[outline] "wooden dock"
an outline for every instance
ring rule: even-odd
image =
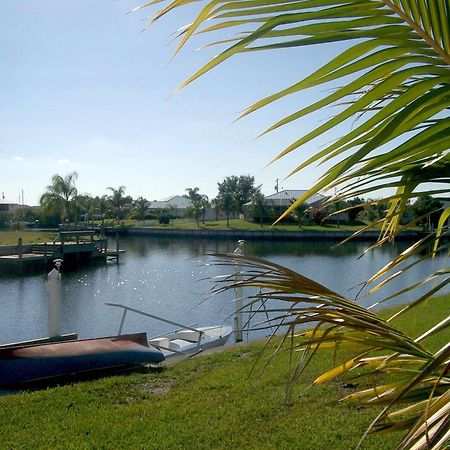
[[[79,267],[88,263],[97,261],[104,262],[108,260],[114,260],[118,261],[121,251],[118,246],[118,241],[115,249],[108,249],[108,238],[98,230],[85,230],[81,231],[61,231],[53,242],[48,242],[32,244],[23,244],[20,238],[16,246],[10,246],[0,247],[0,273],[10,269],[22,272],[28,269],[45,269],[53,266],[54,259],[62,259],[65,268]]]

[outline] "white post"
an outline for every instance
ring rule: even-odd
[[[60,326],[60,313],[61,309],[62,287],[61,276],[59,269],[62,263],[60,259],[55,260],[56,269],[53,269],[48,275],[46,282],[46,286],[48,293],[48,335],[50,338],[54,337],[58,337],[61,335]]]
[[[243,291],[242,287],[237,287],[235,290],[235,306],[236,310],[234,320],[234,329],[235,339],[237,343],[243,340],[242,334],[243,328],[243,316],[242,312],[243,304]],[[239,260],[236,265],[236,283],[242,281],[242,265]],[[245,240],[238,240],[238,246],[233,253],[240,255],[244,255],[244,250]]]

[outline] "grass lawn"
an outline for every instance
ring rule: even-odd
[[[52,242],[55,237],[58,233],[50,232],[30,231],[22,230],[17,231],[0,231],[0,245],[13,245],[17,244],[18,238],[22,238],[24,244],[31,243]]]
[[[262,347],[261,342],[228,348],[224,351],[191,359],[161,370],[145,370],[139,373],[117,376],[0,397],[0,448],[55,449],[300,449],[352,449],[376,412],[376,408],[363,408],[336,401],[342,396],[352,391],[342,380],[305,390],[316,376],[332,364],[332,352],[321,353],[302,380],[294,395],[292,405],[287,406],[284,401],[286,360],[284,356],[272,362],[262,376],[248,378],[251,369]],[[448,311],[448,297],[429,300],[413,314],[407,314],[398,320],[399,327],[417,337],[428,324],[434,323]],[[400,434],[369,436],[362,448],[369,449],[385,449],[394,448]],[[428,344],[435,349],[449,339],[442,333]]]
[[[339,226],[332,224],[323,225],[323,226],[310,224],[306,225],[301,228],[294,224],[281,224],[271,227],[270,224],[264,224],[262,228],[260,224],[244,220],[234,219],[229,221],[231,226],[227,227],[227,220],[212,221],[200,222],[198,228],[195,221],[183,219],[175,219],[173,227],[170,224],[165,226],[160,225],[156,220],[149,220],[144,222],[128,220],[123,222],[125,225],[166,229],[192,229],[215,230],[251,230],[258,231],[262,230],[297,231],[357,231],[363,227],[360,225],[349,225],[343,224]]]

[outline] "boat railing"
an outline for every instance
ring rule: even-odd
[[[119,328],[118,335],[121,335],[125,321],[128,311],[151,318],[162,322],[193,331],[198,334],[197,347],[200,348],[202,339],[205,333],[201,330],[192,326],[184,325],[168,319],[133,308],[122,304],[106,302],[105,305],[121,308],[123,309],[123,312]]]

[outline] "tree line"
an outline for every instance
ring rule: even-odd
[[[73,172],[63,176],[55,174],[40,199],[40,208],[21,208],[8,217],[4,213],[0,218],[0,226],[6,226],[8,222],[14,226],[24,222],[37,223],[41,226],[55,226],[62,223],[77,223],[85,221],[111,220],[119,223],[127,219],[133,219],[142,221],[151,219],[158,220],[160,224],[167,225],[180,216],[180,212],[173,204],[158,210],[151,207],[152,202],[141,196],[134,199],[126,193],[126,187],[122,185],[115,187],[106,187],[108,193],[101,196],[95,196],[85,193],[79,193],[76,184],[79,173]],[[245,216],[261,224],[272,223],[282,212],[266,201],[260,186],[256,186],[254,177],[250,175],[230,175],[217,184],[218,192],[215,198],[209,199],[207,195],[201,193],[198,187],[187,187],[184,196],[190,202],[183,215],[195,219],[198,227],[206,218],[207,209],[214,210],[217,221],[221,211],[225,216],[228,227],[230,219]],[[345,209],[350,222],[361,220],[372,222],[379,220],[385,212],[387,204],[381,200],[366,200],[356,197],[352,199],[337,203],[330,207],[316,206],[310,207],[305,203],[300,205],[286,217],[285,221],[295,222],[300,227],[310,221],[320,224],[328,217]],[[417,200],[411,207],[412,216],[417,218],[418,223],[428,228],[436,226],[442,203],[437,199],[425,195]]]

